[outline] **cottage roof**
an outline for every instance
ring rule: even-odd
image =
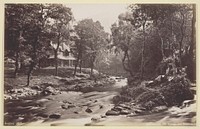
[[[70,46],[65,44],[66,43],[61,43],[59,47],[60,50],[63,51],[68,50],[66,51],[70,52]],[[51,40],[51,43],[50,43],[53,48],[56,49],[57,45],[58,44],[54,44]]]

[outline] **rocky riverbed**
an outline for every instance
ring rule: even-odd
[[[135,103],[125,103],[116,105],[112,103],[113,97],[118,94],[122,87],[126,85],[127,81],[126,79],[115,79],[115,77],[110,77],[112,81],[114,78],[116,83],[103,89],[101,87],[101,91],[95,90],[88,92],[66,91],[62,91],[52,87],[46,86],[45,90],[38,90],[39,87],[32,87],[31,90],[33,90],[35,94],[40,94],[39,96],[26,97],[26,99],[20,99],[20,97],[17,99],[7,99],[5,102],[5,125],[48,125],[52,126],[69,125],[87,125],[85,126],[94,125],[140,125],[144,124],[151,125],[195,125],[196,115],[196,103],[195,99],[193,100],[184,101],[182,106],[178,107],[174,106],[170,108],[164,106],[160,106],[153,109],[154,113],[147,113],[142,111],[146,109],[144,109],[138,105],[135,105]],[[13,93],[25,93],[27,92],[17,90]],[[28,91],[28,89],[23,89]],[[43,95],[41,96],[41,92]]]

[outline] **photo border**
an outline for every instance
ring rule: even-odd
[[[200,88],[198,87],[200,83],[199,82],[199,76],[200,72],[199,67],[199,39],[199,30],[200,32],[199,22],[200,16],[199,18],[200,10],[200,0],[189,0],[191,1],[185,0],[169,0],[165,1],[159,0],[44,0],[41,2],[41,0],[2,0],[0,1],[1,17],[1,21],[0,28],[2,28],[0,34],[1,47],[0,48],[1,54],[0,58],[1,60],[0,67],[1,65],[0,72],[1,76],[0,80],[1,84],[1,93],[2,93],[0,98],[1,100],[0,107],[1,105],[0,112],[1,116],[0,117],[0,123],[1,129],[20,128],[28,128],[33,129],[37,127],[38,128],[44,128],[44,127],[49,129],[52,128],[61,128],[59,129],[68,128],[72,128],[77,129],[82,128],[82,129],[91,128],[95,128],[108,129],[106,128],[113,129],[120,129],[122,128],[127,129],[131,128],[138,129],[140,128],[157,129],[163,128],[164,129],[170,128],[179,129],[193,128],[191,129],[200,129],[199,120],[199,112],[200,114],[199,107],[199,90]],[[3,107],[4,109],[4,17],[4,4],[9,4],[7,3],[62,3],[64,4],[69,3],[74,4],[78,3],[93,4],[113,4],[128,3],[126,4],[135,3],[156,4],[165,4],[169,3],[178,4],[184,3],[185,4],[196,4],[196,67],[196,77],[197,95],[197,111],[196,122],[196,126],[148,126],[134,126],[130,125],[124,126],[106,126],[102,127],[98,126],[99,127],[91,126],[58,126],[54,127],[50,126],[4,126],[3,122],[4,116]]]

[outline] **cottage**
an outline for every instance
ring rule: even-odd
[[[58,50],[58,57],[57,55],[58,62],[58,66],[63,67],[67,66],[71,67],[74,66],[76,58],[74,57],[70,50],[70,46],[64,43],[61,43]],[[54,53],[51,53],[51,54],[48,59],[50,61],[48,61],[50,66],[55,66],[55,60]],[[51,46],[55,49],[57,46],[57,44],[53,44],[51,41]]]

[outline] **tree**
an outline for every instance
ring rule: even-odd
[[[15,62],[15,69],[14,74],[15,78],[18,72],[20,61],[19,63],[20,57],[20,52],[23,47],[23,43],[25,40],[23,36],[25,30],[25,26],[30,23],[28,17],[32,10],[29,7],[29,5],[17,4],[7,4],[5,7],[5,42],[6,56],[9,56],[14,58]]]
[[[70,33],[69,26],[69,22],[73,19],[71,9],[61,4],[50,4],[49,6],[48,4],[48,9],[47,16],[50,17],[46,20],[48,20],[46,27],[50,29],[49,30],[52,35],[52,43],[54,44],[54,48],[55,66],[55,74],[57,77],[58,73],[58,58],[57,60],[58,52],[60,44],[65,42],[69,39]]]
[[[111,30],[112,32],[113,42],[112,46],[115,46],[116,47],[116,51],[122,50],[122,51],[124,54],[124,56],[122,60],[123,66],[126,71],[130,73],[131,76],[133,76],[133,72],[131,68],[130,59],[131,58],[130,55],[130,51],[131,47],[133,44],[133,39],[135,35],[134,31],[134,27],[130,24],[125,21],[121,20],[120,19],[118,26],[117,24],[113,24]]]
[[[45,50],[48,46],[48,37],[46,31],[45,32],[44,27],[46,20],[46,10],[47,10],[44,5],[40,4],[9,4],[7,5],[6,6],[6,29],[6,34],[5,36],[7,40],[6,41],[6,51],[11,50],[15,52],[15,55],[10,55],[15,57],[15,63],[16,65],[15,74],[17,74],[19,61],[20,61],[21,66],[21,70],[24,66],[26,72],[26,69],[28,69],[26,75],[27,73],[27,87],[30,83],[30,77],[33,70],[37,65],[39,60],[46,55],[46,50]],[[12,46],[12,45],[15,45],[14,50]],[[12,32],[10,36],[8,32]],[[9,40],[10,37],[13,40]]]
[[[145,18],[148,22],[152,23],[151,25],[152,30],[156,30],[157,33],[154,33],[154,35],[150,34],[142,33],[146,35],[146,37],[151,36],[149,35],[155,36],[160,38],[160,48],[163,60],[164,60],[169,57],[173,57],[176,61],[176,67],[179,67],[181,70],[182,64],[182,60],[184,52],[185,52],[188,45],[191,41],[194,38],[191,38],[191,19],[192,6],[188,4],[166,4],[162,5],[158,4],[132,4],[130,6],[133,16],[133,18],[127,18],[125,19],[131,22],[133,26],[140,28],[142,27],[145,33],[144,28]],[[143,48],[147,45],[143,42]],[[179,53],[179,56],[176,55],[176,53]],[[145,52],[144,49],[141,50]],[[141,55],[145,55],[147,54],[143,54]],[[143,61],[141,62],[145,62],[147,61]],[[144,40],[142,41],[145,41],[145,37]],[[144,60],[143,56],[142,57]],[[178,61],[177,59],[178,56]],[[143,64],[145,63],[140,63]]]
[[[79,62],[79,66],[82,67],[82,63],[83,61],[86,62],[86,60],[82,60],[86,57],[88,58],[87,60],[89,65],[91,69],[91,75],[93,74],[94,64],[95,61],[98,53],[99,53],[102,47],[106,47],[106,45],[108,41],[108,35],[104,30],[99,21],[95,22],[91,19],[85,19],[81,21],[75,26],[75,30],[80,39],[78,40],[76,44],[77,56],[77,62],[75,66],[75,72],[73,73],[76,73],[76,68]]]

